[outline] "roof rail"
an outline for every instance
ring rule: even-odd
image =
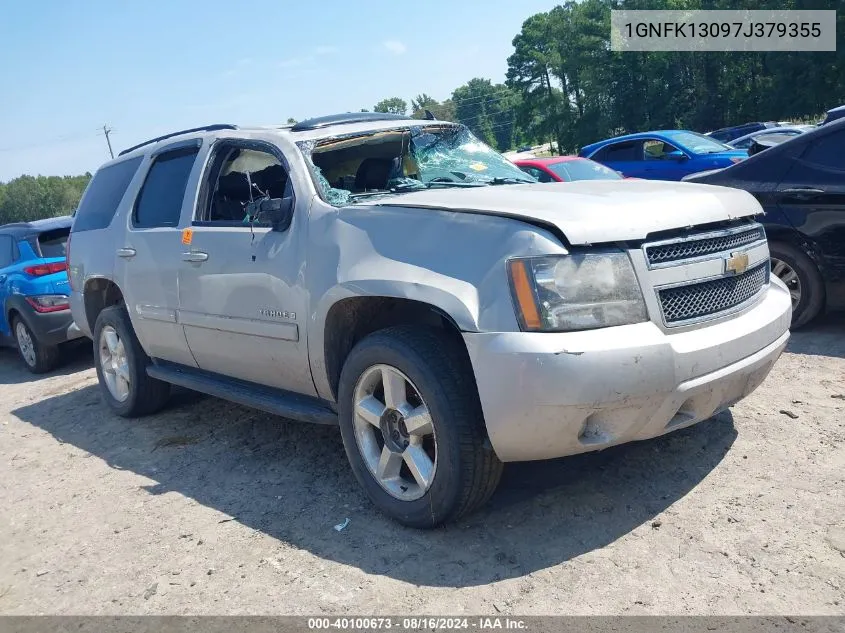
[[[177,136],[190,133],[208,131],[214,131],[228,129],[233,130],[238,129],[236,125],[228,124],[212,124],[210,125],[188,129],[175,132],[154,138],[138,144],[122,151],[118,154],[121,156],[147,145],[171,138]]]
[[[377,121],[400,120],[414,120],[407,116],[388,113],[370,112],[355,112],[323,116],[309,119],[296,123],[289,131],[296,132],[314,130],[335,125]]]

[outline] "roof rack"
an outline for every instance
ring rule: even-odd
[[[126,149],[120,152],[118,156],[121,156],[147,145],[180,135],[197,132],[223,130],[228,129],[233,130],[238,129],[237,126],[230,124],[212,124],[210,125],[188,129],[175,132],[154,138],[141,143]]]
[[[296,123],[289,131],[296,132],[312,130],[328,127],[334,125],[368,122],[398,120],[413,120],[409,117],[397,114],[374,112],[355,112],[323,116],[309,119]]]

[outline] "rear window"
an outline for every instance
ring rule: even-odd
[[[158,156],[149,171],[136,203],[134,219],[134,226],[138,228],[147,228],[178,225],[188,180],[198,153],[197,147],[165,153]]]
[[[608,162],[625,161],[637,161],[643,159],[642,150],[642,141],[627,142],[617,143],[606,147],[598,160],[603,160]]]
[[[15,261],[15,256],[14,241],[12,237],[8,235],[4,235],[0,234],[0,269],[10,266]]]
[[[81,231],[101,229],[109,226],[124,195],[143,158],[141,156],[108,166],[97,171],[83,196],[74,218],[73,231]]]
[[[843,145],[845,142],[845,130],[841,130],[817,140],[809,145],[803,159],[811,163],[836,170],[845,171],[845,156],[842,151]]]
[[[571,181],[584,180],[618,180],[623,178],[617,172],[591,160],[585,159],[564,161],[548,165],[549,168],[560,176],[565,180]]]
[[[66,257],[66,249],[70,228],[60,229],[42,233],[38,236],[37,240],[41,256],[44,258],[62,258]]]

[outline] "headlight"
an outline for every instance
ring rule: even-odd
[[[624,252],[601,252],[596,253],[514,259],[508,262],[509,276],[518,318],[522,329],[530,331],[567,331],[600,328],[642,322],[648,319],[641,291],[629,259]]]

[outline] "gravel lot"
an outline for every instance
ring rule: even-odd
[[[367,614],[845,614],[845,328],[841,315],[794,335],[788,349],[762,387],[729,413],[663,438],[567,459],[507,466],[501,487],[488,507],[459,524],[427,533],[401,528],[376,513],[359,491],[347,466],[337,429],[301,425],[189,392],[177,392],[168,411],[134,422],[110,415],[100,398],[88,347],[77,350],[64,370],[33,380],[9,350],[0,350],[0,614]],[[340,533],[332,527],[348,517],[351,523]]]

